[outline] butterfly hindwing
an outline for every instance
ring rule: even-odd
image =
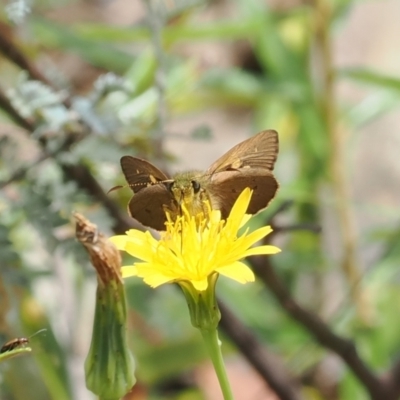
[[[134,194],[128,205],[128,211],[130,215],[144,225],[160,231],[165,230],[166,214],[166,210],[169,210],[173,219],[179,212],[178,206],[172,194],[163,183],[155,184],[147,187]]]
[[[230,171],[225,171],[214,174],[208,187],[212,204],[212,208],[221,210],[222,218],[226,219],[238,197],[243,190],[248,187],[253,191],[252,198],[247,210],[248,214],[255,214],[259,211],[265,208],[274,197],[279,186],[277,181],[271,172],[266,171],[262,169],[245,169]]]

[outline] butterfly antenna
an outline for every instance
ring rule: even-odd
[[[125,185],[118,185],[113,187],[107,191],[107,195],[112,192],[116,190],[117,190],[128,187],[130,188],[138,186],[142,186],[146,185],[145,183],[141,183],[129,184],[129,183]]]
[[[107,191],[107,195],[112,192],[116,190],[118,190],[127,186],[129,185],[122,186],[124,185],[118,185],[113,187]]]

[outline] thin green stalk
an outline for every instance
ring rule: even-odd
[[[323,116],[326,122],[326,128],[329,140],[329,165],[332,182],[337,197],[336,202],[336,208],[342,236],[344,251],[341,267],[350,288],[350,292],[361,320],[366,324],[371,324],[372,313],[361,284],[362,274],[357,255],[357,236],[353,213],[352,212],[347,177],[345,169],[343,135],[339,126],[335,92],[335,69],[333,59],[332,41],[330,31],[333,19],[332,3],[328,0],[315,0],[316,36],[318,49],[321,55],[321,66],[323,74],[323,95],[321,99]]]
[[[220,342],[218,337],[218,333],[217,329],[200,329],[202,335],[213,364],[216,373],[218,378],[221,389],[223,394],[224,400],[232,400],[234,399],[227,375],[224,363],[222,356]]]

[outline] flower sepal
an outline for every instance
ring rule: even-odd
[[[196,289],[190,281],[179,281],[178,283],[184,293],[188,306],[192,325],[197,328],[203,330],[215,330],[217,327],[221,317],[217,302],[216,303],[215,288],[219,273],[214,273],[208,276],[208,283],[207,287],[203,292]]]
[[[91,343],[89,353],[86,359],[85,364],[86,386],[101,399],[108,400],[119,399],[129,392],[136,381],[134,374],[134,361],[129,349],[127,341],[126,328],[126,307],[125,292],[123,283],[112,279],[105,285],[99,284],[97,288],[95,316]]]

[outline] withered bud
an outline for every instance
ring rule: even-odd
[[[104,284],[113,279],[122,282],[121,267],[121,259],[120,254],[116,247],[99,231],[96,225],[92,223],[79,213],[73,213],[74,217],[76,220],[76,237],[86,249],[90,256],[91,262],[97,272],[98,279]]]

